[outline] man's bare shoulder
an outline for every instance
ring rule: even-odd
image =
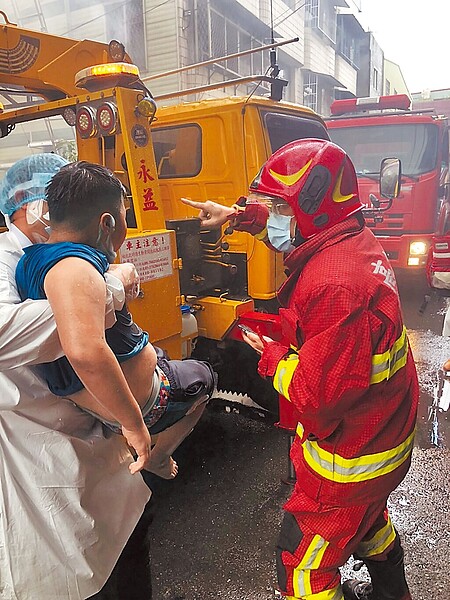
[[[44,286],[47,297],[54,296],[56,291],[59,295],[69,292],[80,298],[97,294],[105,295],[106,285],[103,275],[89,262],[79,257],[74,257],[70,256],[59,261],[50,269],[45,278]]]

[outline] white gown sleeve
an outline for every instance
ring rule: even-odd
[[[48,302],[44,300],[30,300],[17,304],[7,304],[3,302],[0,296],[0,371],[3,371],[26,365],[38,364],[52,361],[62,356],[62,352],[53,315]]]
[[[14,275],[16,266],[21,254],[12,243],[10,248],[4,237],[0,250],[0,372],[25,365],[31,365],[54,360],[62,355],[61,349],[52,312],[48,302],[44,300],[35,301],[29,300],[22,303],[18,294]]]

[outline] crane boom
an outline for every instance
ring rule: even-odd
[[[76,95],[81,91],[75,86],[75,74],[82,69],[95,65],[113,62],[118,60],[131,63],[130,57],[123,51],[122,57],[114,58],[111,54],[111,44],[87,40],[78,40],[25,29],[10,22],[4,12],[0,12],[6,22],[0,26],[0,84],[19,86],[50,101]],[[115,42],[117,48],[123,45]]]

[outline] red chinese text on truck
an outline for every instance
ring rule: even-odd
[[[392,264],[399,275],[424,275],[428,255],[433,235],[442,227],[442,215],[449,212],[449,187],[448,183],[449,157],[448,120],[446,116],[437,115],[433,110],[417,111],[410,110],[410,98],[404,94],[374,98],[364,98],[337,100],[331,106],[331,116],[326,122],[332,140],[347,151],[356,166],[361,197],[367,222],[381,242]],[[402,176],[401,190],[398,197],[387,203],[378,197],[378,181],[381,160],[387,157],[401,158]]]

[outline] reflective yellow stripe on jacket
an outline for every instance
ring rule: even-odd
[[[393,344],[392,348],[381,354],[374,354],[372,357],[372,367],[371,371],[370,384],[376,384],[389,379],[400,369],[406,365],[408,354],[408,339],[406,333],[406,328],[403,326],[402,334]],[[299,362],[299,357],[297,353],[291,353],[286,358],[279,361],[274,377],[273,384],[276,390],[290,401],[289,391],[289,387],[295,371]]]
[[[295,353],[291,353],[286,358],[279,361],[274,377],[273,382],[274,388],[283,396],[290,401],[290,398],[288,389],[295,371],[299,362],[299,356]]]
[[[396,469],[408,459],[412,451],[414,440],[414,430],[404,442],[393,448],[386,451],[349,459],[343,457],[337,454],[333,454],[321,448],[316,441],[305,440],[302,445],[305,460],[313,470],[326,479],[339,483],[355,483],[367,481],[388,474]],[[297,429],[297,433],[301,435],[303,428]]]
[[[372,358],[372,372],[370,382],[372,384],[376,384],[389,379],[401,368],[406,365],[408,354],[408,340],[405,326],[403,326],[402,334],[394,343],[391,349],[381,354],[375,354]]]

